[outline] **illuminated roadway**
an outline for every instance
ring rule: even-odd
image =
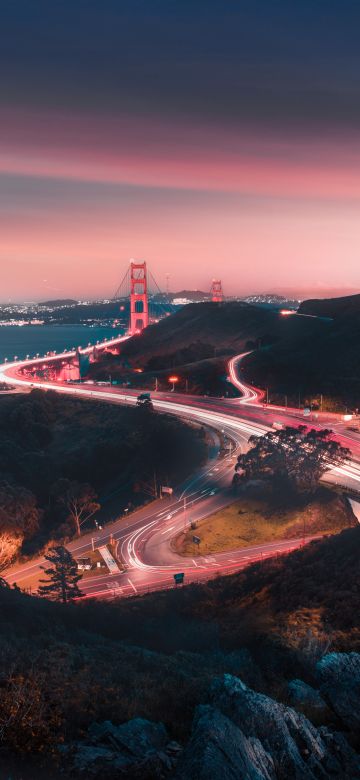
[[[211,449],[211,457],[206,465],[176,489],[170,498],[155,501],[127,516],[123,515],[100,531],[86,533],[67,545],[75,556],[85,556],[91,549],[93,538],[97,547],[108,543],[111,535],[117,545],[118,556],[126,570],[114,574],[104,573],[83,577],[81,590],[89,597],[96,596],[101,597],[126,596],[170,586],[175,572],[185,572],[185,582],[200,581],[221,574],[234,572],[254,561],[292,550],[303,543],[302,539],[286,540],[210,555],[179,556],[172,547],[170,542],[193,521],[204,519],[234,500],[231,484],[236,457],[246,447],[250,435],[260,435],[271,428],[274,422],[282,424],[298,424],[305,421],[299,410],[272,407],[266,408],[262,401],[262,393],[244,383],[239,376],[239,363],[242,355],[229,360],[229,379],[244,394],[239,399],[222,399],[167,393],[152,393],[153,406],[160,411],[175,414],[219,432],[231,443],[231,449],[223,457],[215,444]],[[121,390],[113,386],[77,385],[24,378],[19,371],[28,366],[67,358],[76,353],[64,353],[60,355],[0,365],[0,380],[19,387],[32,385],[44,389],[54,389],[58,392],[114,403],[134,405],[139,391]],[[312,423],[317,427],[332,427],[338,440],[345,446],[351,447],[353,454],[351,461],[327,473],[327,479],[346,485],[351,492],[360,489],[360,462],[356,459],[360,454],[360,434],[349,431],[339,415],[321,415]],[[17,564],[4,572],[8,581],[25,587],[37,581],[43,557],[24,564]],[[101,347],[121,341],[105,342]]]

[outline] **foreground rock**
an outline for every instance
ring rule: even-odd
[[[295,678],[288,683],[289,702],[296,710],[305,711],[308,715],[326,718],[328,715],[328,708],[326,703],[322,697],[319,691],[314,688],[303,681]]]
[[[353,652],[348,653],[330,653],[324,656],[317,664],[316,671],[320,686],[320,693],[347,729],[356,732],[360,730],[360,654]]]
[[[197,708],[194,721],[192,737],[180,762],[176,777],[180,780],[206,780],[220,778],[224,780],[234,780],[239,777],[247,780],[273,780],[276,776],[272,758],[264,749],[260,741],[252,738],[248,739],[236,725],[218,710],[210,706],[201,706]]]
[[[193,734],[180,762],[176,776],[180,780],[190,780],[210,778],[214,780],[234,780],[239,777],[248,780],[318,780],[322,778],[360,778],[360,759],[340,734],[332,733],[325,727],[317,728],[302,714],[246,687],[241,680],[230,675],[225,675],[214,683],[212,693],[212,707],[198,709],[195,717]]]
[[[160,723],[153,723],[139,717],[117,727],[109,721],[102,723],[95,723],[89,728],[87,741],[75,743],[66,750],[67,758],[70,759],[72,770],[79,776],[93,780],[114,780],[120,778],[127,778],[131,780],[152,780],[152,778],[165,778],[173,773],[177,757],[182,748],[176,743],[170,742],[165,727]]]

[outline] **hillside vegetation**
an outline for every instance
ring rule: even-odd
[[[202,431],[188,426],[174,418],[137,408],[126,408],[115,405],[69,398],[52,392],[34,390],[28,395],[0,397],[0,568],[8,564],[10,559],[20,552],[31,554],[51,538],[69,538],[75,533],[76,527],[64,497],[69,493],[88,498],[91,517],[97,503],[106,504],[107,497],[117,493],[117,514],[122,508],[148,500],[154,485],[154,474],[157,482],[176,483],[193,471],[206,458],[206,448]]]
[[[347,319],[352,316],[359,317],[360,313],[360,294],[352,295],[333,298],[317,299],[309,299],[302,302],[299,308],[299,313],[313,316],[337,319],[345,317]]]
[[[360,296],[352,296],[345,298],[322,301],[309,301],[302,304],[299,311],[311,314],[311,317],[297,318],[317,322],[319,326],[310,339],[304,332],[292,333],[288,331],[282,340],[251,354],[244,360],[243,367],[245,377],[260,387],[267,387],[274,401],[284,402],[284,394],[288,395],[288,401],[297,406],[299,395],[303,403],[313,401],[320,405],[321,394],[323,398],[323,408],[344,410],[358,408],[360,404]],[[314,315],[330,319],[313,320]]]
[[[175,549],[181,554],[190,556],[205,555],[227,550],[233,550],[280,540],[314,536],[329,533],[334,533],[356,524],[356,519],[347,500],[325,489],[321,489],[306,503],[294,503],[290,506],[285,506],[271,500],[271,496],[262,494],[240,497],[237,501],[218,511],[196,525],[196,531],[190,528],[186,534],[181,533],[174,542]],[[194,532],[201,540],[200,544],[195,544],[193,540]]]
[[[179,375],[178,390],[202,394],[227,395],[236,392],[227,381],[227,357],[246,351],[252,351],[243,361],[244,376],[249,383],[269,390],[270,401],[283,404],[286,399],[290,405],[321,404],[325,410],[342,410],[360,408],[360,296],[349,296],[344,298],[306,301],[301,304],[298,315],[282,316],[279,310],[260,307],[242,302],[190,304],[172,315],[149,327],[143,333],[122,344],[120,356],[103,355],[99,362],[90,366],[90,377],[98,379],[108,379],[109,373],[115,381],[154,388],[155,376],[160,390],[169,390],[169,371]]]
[[[237,675],[246,683],[279,698],[285,695],[286,681],[299,676],[312,684],[313,664],[327,648],[346,650],[360,649],[360,583],[359,574],[360,528],[356,527],[308,546],[287,556],[254,565],[239,574],[198,585],[114,603],[87,603],[65,607],[4,588],[0,588],[2,681],[0,688],[0,722],[3,744],[16,753],[22,750],[34,752],[56,750],[58,745],[82,734],[93,721],[111,720],[116,723],[138,716],[164,722],[171,736],[181,741],[188,737],[195,705],[206,700],[208,687],[213,676],[225,672]]]
[[[221,304],[209,302],[187,305],[173,315],[149,327],[142,333],[122,344],[119,357],[103,356],[98,363],[91,366],[89,376],[99,379],[108,379],[109,375],[120,382],[129,382],[136,386],[154,386],[154,376],[158,378],[158,389],[169,389],[169,371],[180,373],[178,389],[198,393],[208,392],[214,395],[224,395],[235,391],[226,381],[227,373],[226,363],[229,356],[281,341],[287,336],[297,338],[299,333],[312,340],[324,327],[324,323],[312,318],[283,317],[279,312],[241,302],[232,302]],[[140,368],[143,373],[136,373]]]
[[[186,349],[194,343],[205,344],[225,354],[233,354],[243,350],[256,347],[259,341],[266,345],[280,340],[287,334],[303,333],[312,334],[323,326],[316,321],[294,318],[285,318],[276,310],[271,310],[241,302],[215,303],[209,302],[185,306],[177,313],[147,328],[142,334],[131,339],[122,345],[121,354],[124,358],[130,359],[135,366],[141,363],[144,368],[150,358],[153,362],[154,356],[170,356],[175,366],[177,351]]]

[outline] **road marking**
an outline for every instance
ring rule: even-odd
[[[172,526],[168,528],[161,532],[161,535],[163,535],[167,533],[176,527],[177,526],[173,525]]]
[[[195,566],[196,567],[198,567],[198,565],[195,560],[196,559],[192,559]]]
[[[128,583],[130,584],[133,589],[135,593],[137,593],[137,589],[134,585],[132,581],[131,582],[130,578],[127,578]]]

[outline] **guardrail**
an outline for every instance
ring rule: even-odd
[[[360,490],[349,486],[342,483],[331,483],[326,482],[326,486],[336,492],[336,491],[341,492],[339,491],[355,496],[355,497],[360,499]]]

